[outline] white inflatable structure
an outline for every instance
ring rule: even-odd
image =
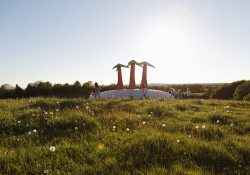
[[[174,99],[174,96],[169,93],[157,90],[146,89],[140,90],[142,89],[123,89],[121,90],[113,90],[102,92],[100,94],[100,99],[113,99],[111,98],[118,99],[125,99],[129,98],[136,99],[141,99],[145,98],[152,99]],[[93,95],[95,94],[91,95],[89,99],[95,99],[95,95]],[[97,99],[99,97],[97,96],[96,96]]]

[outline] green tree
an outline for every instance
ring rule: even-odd
[[[250,94],[250,81],[247,81],[243,83],[236,88],[234,95],[235,99],[240,100],[241,100],[246,96]]]

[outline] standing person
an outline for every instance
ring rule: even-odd
[[[148,98],[145,96],[147,95],[147,91],[148,91],[146,87],[146,84],[143,84],[142,87],[142,94],[144,98]]]
[[[96,99],[97,95],[99,99],[100,97],[100,90],[99,86],[97,82],[95,82],[94,92],[95,98]]]
[[[186,95],[187,97],[191,96],[191,92],[189,88],[187,88]]]

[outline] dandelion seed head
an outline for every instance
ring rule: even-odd
[[[50,152],[55,152],[56,148],[53,146],[50,147]]]

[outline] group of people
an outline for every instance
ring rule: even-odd
[[[181,88],[180,90],[179,88],[178,91],[173,88],[170,89],[170,94],[171,94],[176,98],[182,99],[183,96],[187,97],[191,96],[191,92],[189,88],[187,88],[186,92],[182,92]]]

